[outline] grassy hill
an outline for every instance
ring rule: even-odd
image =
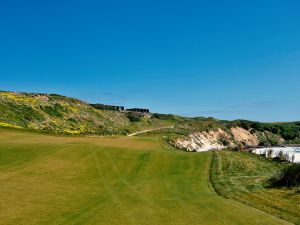
[[[77,135],[84,134],[109,135],[124,135],[138,131],[163,127],[172,127],[172,129],[165,129],[152,132],[153,133],[164,135],[166,139],[170,142],[179,138],[184,138],[193,133],[216,131],[221,128],[227,134],[227,138],[233,136],[231,128],[235,127],[239,127],[244,129],[250,133],[256,135],[260,145],[274,145],[282,143],[282,137],[286,143],[300,143],[300,122],[290,123],[262,123],[244,120],[230,121],[219,120],[212,118],[197,117],[195,118],[187,118],[169,114],[169,115],[155,113],[153,114],[142,114],[131,112],[123,112],[111,110],[102,110],[94,108],[89,104],[80,100],[55,94],[20,93],[10,92],[0,92],[0,126],[31,129],[53,133]],[[221,136],[219,142],[223,144],[229,141],[238,144],[235,140],[226,140]]]
[[[148,225],[163,225],[167,224],[178,225],[192,224],[219,225],[242,224],[249,225],[266,224],[271,225],[288,223],[255,209],[237,202],[220,197],[212,189],[209,182],[209,173],[212,156],[212,152],[193,154],[174,150],[164,144],[159,137],[127,137],[123,136],[103,137],[59,136],[27,131],[22,129],[0,128],[0,225],[63,225],[67,224],[78,225],[96,225],[100,224],[111,225]]]
[[[98,134],[102,135],[121,134],[126,134],[137,130],[154,127],[164,126],[168,125],[168,121],[160,120],[156,118],[149,118],[137,115],[123,113],[118,111],[108,110],[99,110],[94,108],[87,103],[76,99],[54,94],[36,94],[26,93],[0,92],[0,126],[3,126],[19,128],[25,128],[55,133],[70,134]],[[134,122],[131,121],[134,116],[138,119]]]

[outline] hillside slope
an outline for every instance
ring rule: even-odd
[[[123,113],[118,111],[106,110],[99,110],[94,108],[87,103],[76,99],[54,94],[34,94],[26,93],[4,92],[0,92],[0,126],[4,126],[20,128],[26,128],[56,133],[71,134],[97,134],[102,135],[121,134],[125,134],[141,130],[145,128],[150,128],[168,125],[169,124],[158,119],[145,117],[141,116],[137,122],[131,122],[130,114]]]
[[[171,133],[170,143],[176,147],[182,149],[189,151],[204,151],[216,149],[233,148],[239,150],[245,147],[266,146],[274,146],[288,144],[295,144],[300,143],[300,122],[290,123],[282,123],[278,124],[270,123],[262,123],[244,120],[230,121],[224,121],[211,118],[194,118],[189,121],[187,120],[181,124],[177,124],[175,128]]]
[[[219,120],[212,118],[206,118],[202,117],[190,118],[167,114],[148,114],[129,112],[97,109],[85,102],[76,99],[54,94],[38,94],[30,93],[0,92],[0,126],[32,129],[54,133],[69,134],[77,135],[82,134],[113,135],[113,134],[126,135],[132,133],[148,130],[153,130],[152,134],[156,134],[163,135],[167,141],[178,148],[190,151],[205,151],[213,149],[234,148],[238,148],[246,146],[269,145],[279,145],[289,143],[300,143],[300,122],[290,123],[262,123],[244,120],[230,121]],[[168,127],[170,129],[159,129]]]

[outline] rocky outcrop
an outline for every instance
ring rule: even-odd
[[[216,130],[218,131],[202,132],[191,134],[184,138],[177,138],[173,143],[176,148],[183,149],[187,151],[201,152],[205,151],[214,150],[218,150],[226,148],[230,147],[228,146],[234,147],[235,145],[231,140],[231,138],[229,134],[221,129]]]
[[[241,127],[232,127],[230,130],[226,131],[219,128],[217,131],[201,132],[191,134],[186,137],[181,137],[174,140],[173,144],[176,148],[183,149],[187,151],[191,151],[200,152],[212,150],[219,150],[227,148],[234,148],[242,146],[243,147],[255,147],[261,145],[280,145],[284,143],[284,139],[277,135],[271,133],[267,131],[263,132],[259,132],[251,130],[247,130]]]

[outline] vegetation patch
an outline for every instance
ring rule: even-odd
[[[290,167],[288,164],[275,161],[271,161],[261,157],[244,152],[224,151],[215,151],[214,154],[210,177],[213,186],[217,193],[218,193],[226,198],[233,199],[264,211],[275,216],[299,225],[300,223],[300,195],[297,189],[278,188],[270,187],[270,179],[283,171],[290,171],[289,177],[292,175],[293,179],[296,179],[294,167]],[[289,178],[285,177],[283,185],[281,184],[283,176],[281,176],[280,182],[281,186],[285,186],[286,182]]]
[[[277,135],[281,137],[289,143],[295,143],[300,137],[300,124],[299,122],[289,123],[261,123],[252,121],[242,120],[237,120],[232,122],[226,123],[230,126],[238,126],[242,127],[247,130],[251,129],[255,131],[262,132],[266,132],[266,131],[272,134]],[[273,141],[277,142],[273,135],[273,139],[271,136],[269,141],[272,143]]]
[[[129,121],[134,122],[140,122],[142,117],[143,117],[141,113],[135,112],[130,112],[128,113],[127,114],[127,119],[128,117]]]
[[[151,129],[157,127],[163,127],[169,125],[169,121],[162,120],[152,117],[146,117],[141,114],[128,114],[112,110],[99,110],[94,108],[88,104],[79,100],[55,94],[40,94],[26,93],[0,92],[0,122],[4,124],[12,124],[19,127],[33,129],[55,133],[59,133],[72,135],[87,134],[110,135],[122,134],[123,135],[146,129]]]
[[[299,187],[300,185],[300,164],[293,164],[286,167],[276,176],[270,179],[270,187],[287,187],[285,188]]]
[[[64,109],[61,105],[57,104],[55,104],[52,106],[50,105],[49,107],[48,105],[43,107],[43,111],[49,115],[51,116],[58,117],[62,117],[63,115],[61,111],[64,111]]]

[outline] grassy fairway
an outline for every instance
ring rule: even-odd
[[[169,150],[159,143],[157,138],[125,137],[90,138],[86,137],[58,137],[21,131],[5,129],[0,129],[0,225],[57,225],[75,225],[80,224],[93,225],[97,224],[136,225],[147,224],[151,225],[162,224],[214,225],[223,224],[257,224],[261,225],[286,224],[285,222],[262,212],[239,203],[220,197],[211,189],[208,178],[212,155],[211,153],[195,154]]]
[[[300,194],[294,189],[266,188],[266,181],[279,171],[284,165],[280,163],[266,160],[266,159],[247,153],[224,151],[219,151],[214,153],[213,167],[211,177],[214,187],[219,193],[227,198],[234,199],[260,209],[276,216],[292,222],[293,223],[300,225]]]

